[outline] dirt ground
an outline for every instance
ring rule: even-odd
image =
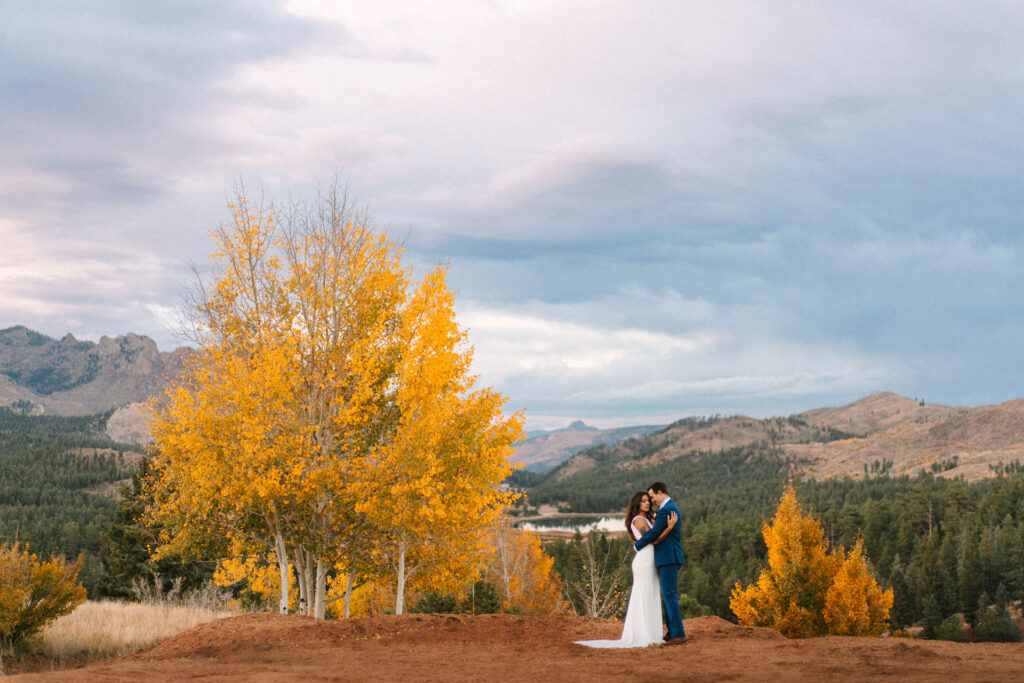
[[[573,644],[576,639],[617,638],[622,626],[618,622],[578,617],[403,615],[320,622],[309,617],[251,614],[209,622],[135,655],[68,671],[14,676],[11,680],[113,681],[130,680],[413,680],[562,681],[719,680],[866,680],[882,677],[911,681],[964,680],[1008,681],[1024,679],[1024,644],[962,644],[947,642],[839,637],[789,641],[772,630],[738,626],[712,616],[685,621],[690,644],[621,650],[596,650]]]

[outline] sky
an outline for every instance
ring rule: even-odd
[[[272,2],[3,0],[0,11],[0,328],[22,324],[51,336],[97,340],[131,331],[152,337],[164,351],[184,343],[174,332],[191,263],[206,263],[210,230],[231,217],[225,204],[239,182],[271,199],[303,198],[340,177],[379,227],[406,246],[406,260],[420,271],[447,262],[461,322],[475,349],[474,372],[508,397],[507,410],[525,410],[529,429],[556,429],[578,418],[597,426],[667,423],[688,415],[786,415],[886,391],[947,405],[987,405],[1021,397],[1024,227],[1024,4],[1013,2],[730,2],[555,0],[391,2]]]

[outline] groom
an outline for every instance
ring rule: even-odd
[[[681,545],[681,524],[677,522],[663,541],[655,545],[654,553],[655,561],[660,577],[662,599],[668,623],[667,645],[684,644],[688,642],[682,623],[676,589],[680,567],[684,561]],[[667,526],[669,514],[674,512],[678,518],[680,514],[678,508],[668,495],[666,485],[661,482],[655,482],[648,488],[648,496],[659,508],[652,528],[634,544],[637,552],[658,538]]]

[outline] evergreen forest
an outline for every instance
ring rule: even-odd
[[[63,556],[73,561],[80,555],[84,556],[80,579],[91,596],[96,593],[104,577],[103,565],[99,559],[104,537],[113,522],[117,505],[113,497],[94,492],[103,488],[117,490],[110,484],[129,478],[134,468],[125,454],[134,447],[112,442],[103,432],[109,413],[81,417],[31,416],[0,407],[0,543],[19,541],[40,557]]]

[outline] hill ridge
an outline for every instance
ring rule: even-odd
[[[743,415],[684,418],[656,432],[616,445],[595,447],[581,450],[552,471],[551,476],[556,482],[603,467],[642,469],[684,457],[693,457],[751,445],[801,462],[800,473],[819,479],[834,477],[860,477],[883,468],[893,474],[916,474],[928,469],[938,475],[976,480],[992,475],[993,468],[1006,462],[1024,462],[1024,399],[1016,399],[995,405],[969,407],[934,404],[880,391],[843,406],[818,408],[786,417],[752,418]]]

